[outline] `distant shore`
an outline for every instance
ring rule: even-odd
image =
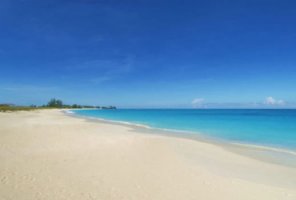
[[[235,153],[221,146],[201,141],[177,137],[169,137],[165,135],[148,133],[144,129],[100,121],[68,116],[57,109],[25,111],[7,113],[0,113],[0,199],[96,199],[154,199],[215,199],[219,200],[246,199],[270,200],[275,199],[296,199],[296,168],[263,161]]]

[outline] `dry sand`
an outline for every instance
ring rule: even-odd
[[[155,134],[141,133],[137,130],[124,126],[92,121],[68,116],[58,110],[38,110],[40,111],[5,113],[0,113],[0,200],[31,200],[35,199],[48,200],[58,200],[62,199],[81,200],[95,199],[100,200],[117,200],[121,199],[132,200],[184,200],[194,199],[209,200],[250,200],[254,199],[263,200],[273,200],[296,199],[296,168],[265,162],[228,151],[221,146],[183,138],[168,137]]]

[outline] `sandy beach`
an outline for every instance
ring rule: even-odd
[[[178,200],[183,199],[228,200],[257,200],[275,200],[296,199],[296,169],[292,167],[258,160],[227,150],[221,146],[190,139],[151,134],[126,126],[106,123],[68,116],[59,110],[39,110],[9,113],[0,113],[0,200],[30,200],[34,199],[49,200],[75,199],[126,200]]]

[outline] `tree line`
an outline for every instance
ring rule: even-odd
[[[53,98],[49,100],[47,104],[40,106],[33,105],[27,106],[20,106],[12,104],[0,104],[0,112],[10,111],[29,110],[45,108],[60,108],[77,109],[83,108],[100,109],[116,109],[116,107],[114,106],[95,106],[87,105],[71,104],[73,105],[64,104],[62,100],[54,98]]]
[[[47,104],[42,106],[42,107],[57,108],[74,108],[72,109],[81,108],[89,108],[106,109],[116,109],[116,107],[114,106],[95,106],[87,105],[71,104],[73,105],[64,104],[63,101],[58,99],[52,98]]]

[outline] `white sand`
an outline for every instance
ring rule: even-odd
[[[109,199],[144,200],[148,199],[155,200],[187,200],[191,199],[212,200],[242,200],[246,199],[273,200],[296,199],[296,168],[264,162],[230,152],[219,146],[187,139],[177,138],[145,133],[141,133],[128,127],[98,122],[93,122],[82,119],[67,116],[56,109],[39,111],[10,113],[0,113],[0,200],[29,200],[38,199],[55,200],[66,199],[73,200],[92,199],[105,200]]]

